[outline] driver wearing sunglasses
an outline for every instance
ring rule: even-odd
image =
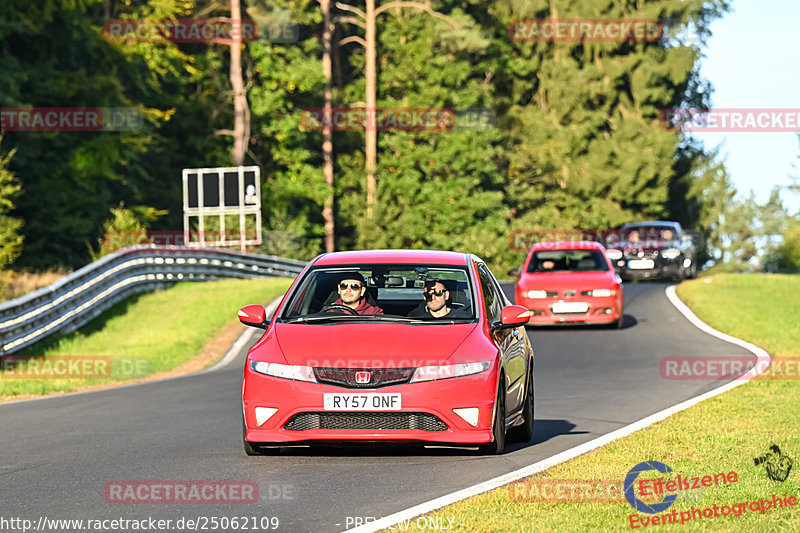
[[[348,273],[342,276],[337,286],[337,290],[339,297],[334,303],[334,305],[346,305],[361,315],[380,315],[384,314],[382,309],[378,307],[370,305],[365,297],[366,293],[366,284],[363,276],[357,272],[352,273]]]
[[[424,286],[423,295],[425,299],[425,306],[421,305],[409,313],[408,316],[414,318],[442,318],[449,314],[453,309],[446,304],[450,298],[450,294],[443,283],[437,280],[427,280]]]

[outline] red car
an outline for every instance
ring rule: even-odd
[[[623,324],[623,297],[622,282],[600,243],[589,241],[574,242],[544,242],[535,244],[530,251],[521,269],[510,273],[518,276],[515,292],[516,303],[532,310],[530,325],[565,324],[606,324],[620,329]]]
[[[243,376],[243,441],[247,455],[276,453],[280,447],[295,444],[356,442],[429,443],[478,446],[486,453],[502,453],[506,438],[529,442],[533,427],[533,350],[524,328],[531,312],[508,301],[485,263],[475,255],[451,252],[411,250],[373,250],[323,254],[312,260],[295,280],[269,322],[261,305],[248,305],[239,311],[240,322],[267,330],[248,353]]]

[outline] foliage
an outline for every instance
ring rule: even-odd
[[[23,225],[23,220],[9,215],[14,207],[14,201],[21,189],[16,176],[8,169],[9,163],[14,155],[14,150],[4,156],[0,151],[0,271],[18,257],[22,250],[23,242],[23,236],[19,233]],[[2,143],[2,135],[0,135],[0,143]]]
[[[435,0],[430,7],[443,17],[409,6],[387,10],[377,18],[377,95],[379,107],[486,109],[497,115],[497,124],[485,129],[458,128],[454,131],[380,131],[378,135],[377,203],[373,218],[366,219],[364,131],[334,131],[336,249],[375,247],[442,248],[475,252],[501,272],[522,258],[508,247],[511,230],[542,228],[609,228],[634,219],[669,218],[700,229],[719,251],[730,235],[732,218],[747,215],[718,205],[731,189],[715,156],[682,134],[664,129],[660,112],[671,107],[704,107],[711,91],[697,71],[709,22],[726,12],[728,1],[644,2],[541,0],[500,0],[487,6],[470,0]],[[230,14],[227,0],[141,0],[136,2],[53,0],[36,3],[8,0],[0,4],[0,106],[111,106],[139,108],[146,117],[141,130],[126,132],[7,132],[7,143],[18,151],[10,167],[24,186],[11,215],[24,221],[25,245],[15,267],[83,264],[90,257],[86,245],[104,235],[109,211],[122,203],[166,212],[150,229],[182,228],[180,169],[230,165],[232,110],[227,44],[121,43],[106,41],[102,29],[107,18],[153,19],[208,18]],[[309,259],[322,250],[324,202],[328,192],[322,172],[322,133],[301,129],[302,109],[321,106],[325,82],[321,67],[322,16],[315,0],[243,0],[244,13],[259,24],[260,39],[243,45],[243,68],[252,121],[247,163],[261,166],[265,252]],[[518,18],[658,18],[668,23],[667,36],[657,42],[515,42],[509,35],[509,23]],[[365,53],[353,42],[334,48],[334,107],[354,107],[365,102]],[[360,26],[340,20],[336,39],[364,35]],[[276,38],[272,25],[292,21],[299,31]],[[697,39],[685,38],[689,27]]]

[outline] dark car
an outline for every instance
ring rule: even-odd
[[[619,241],[607,244],[607,255],[612,261],[622,280],[645,279],[668,279],[680,281],[686,278],[695,278],[697,274],[696,249],[691,237],[677,222],[667,221],[650,221],[624,224],[618,232]]]

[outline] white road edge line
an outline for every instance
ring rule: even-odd
[[[237,339],[222,358],[209,367],[187,374],[154,380],[115,386],[94,390],[74,392],[21,400],[15,400],[4,402],[0,402],[0,408],[9,405],[39,401],[52,400],[58,398],[96,393],[109,392],[109,391],[176,380],[199,375],[210,372],[219,370],[230,364],[235,359],[238,352],[245,344],[252,340],[253,330],[255,328],[248,327]],[[284,295],[281,295],[270,302],[265,308],[267,318],[272,316]]]
[[[707,334],[742,347],[753,353],[757,358],[757,362],[753,369],[741,377],[706,393],[682,402],[607,434],[523,468],[478,484],[429,501],[354,528],[345,531],[348,533],[370,533],[393,526],[402,521],[409,520],[464,499],[492,490],[515,481],[529,476],[593,450],[648,426],[707,399],[727,391],[748,381],[765,370],[771,356],[763,349],[750,343],[715,330],[700,320],[675,294],[675,285],[669,285],[665,291],[668,300],[689,322]]]
[[[229,349],[225,356],[213,365],[193,374],[198,374],[216,371],[223,368],[231,363],[246,343],[252,342],[255,331],[258,328],[249,327],[243,332]],[[265,314],[270,319],[275,312],[282,298],[282,296],[275,299],[265,307]]]

